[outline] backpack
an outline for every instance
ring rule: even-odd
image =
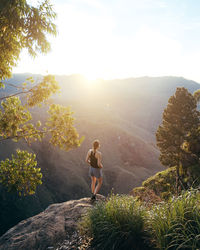
[[[95,156],[95,154],[92,150],[90,156],[90,163],[91,167],[95,168],[99,168],[98,165],[98,160]]]

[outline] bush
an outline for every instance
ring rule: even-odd
[[[133,189],[130,193],[130,195],[134,196],[136,199],[142,201],[146,206],[150,206],[155,203],[158,203],[162,201],[160,197],[157,195],[155,193],[152,189],[147,188],[143,187],[137,187]]]
[[[143,182],[142,185],[144,187],[150,189],[154,191],[156,195],[160,196],[161,198],[167,200],[171,195],[176,193],[176,168],[174,167],[172,167],[160,172],[159,172],[153,176],[152,176]]]
[[[138,188],[134,188],[131,192],[134,196],[137,192],[137,196],[139,196],[140,200],[143,200],[143,197],[147,194],[146,198],[147,197],[148,197],[151,191],[152,195],[153,193],[157,196],[158,196],[163,200],[167,201],[171,197],[176,194],[176,167],[171,167],[163,171],[157,173],[153,176],[150,177],[142,183],[142,187]],[[197,165],[192,165],[189,167],[187,172],[183,173],[182,174],[181,178],[182,184],[182,188],[188,190],[192,187],[193,188],[198,188],[200,185],[200,171],[199,164]],[[150,200],[155,200],[156,202],[156,199],[152,199]],[[150,197],[151,199],[151,194]]]
[[[158,249],[191,249],[195,250],[200,248],[200,211],[199,202],[200,194],[193,190],[191,190],[184,193],[177,198],[172,199],[168,202],[164,202],[158,206],[159,205],[155,206],[151,212],[149,212],[149,229],[152,233],[152,238],[155,245]]]
[[[148,234],[145,228],[145,222],[147,214],[146,208],[138,202],[136,202],[134,198],[130,196],[111,195],[107,202],[98,203],[94,208],[89,211],[80,224],[80,227],[82,234],[86,234],[92,238],[91,245],[96,249],[111,249],[115,250],[124,249],[128,250],[135,249],[139,249],[143,250],[147,249],[151,249],[148,243],[149,241]]]

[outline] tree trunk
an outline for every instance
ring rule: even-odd
[[[176,168],[176,195],[177,197],[179,193],[180,179],[179,167],[179,163]]]

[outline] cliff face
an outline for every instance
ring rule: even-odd
[[[17,250],[21,249],[25,250],[27,249],[32,250],[55,249],[55,247],[59,242],[63,242],[67,239],[70,239],[70,236],[76,233],[77,223],[80,218],[87,210],[89,208],[93,206],[89,198],[85,198],[78,200],[73,200],[62,203],[50,205],[46,210],[39,214],[33,217],[27,219],[21,222],[14,227],[7,231],[4,235],[0,237],[0,250]],[[98,200],[103,200],[104,196],[98,195]]]

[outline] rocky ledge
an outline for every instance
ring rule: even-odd
[[[73,200],[62,203],[50,205],[46,210],[37,215],[22,221],[8,231],[0,237],[0,250],[17,250],[21,249],[26,250],[69,249],[79,249],[76,244],[79,244],[81,240],[77,233],[77,223],[80,218],[87,210],[89,208],[93,206],[93,203],[91,203],[90,198],[84,198],[79,200]],[[97,195],[97,201],[106,199],[102,195]]]

